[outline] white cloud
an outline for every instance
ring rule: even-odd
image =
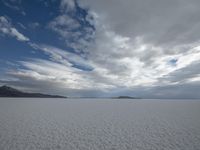
[[[94,73],[90,72],[89,71],[86,75],[86,72],[79,70],[73,67],[67,66],[66,65],[50,61],[37,59],[33,59],[35,60],[27,61],[23,61],[19,62],[24,66],[24,69],[13,70],[9,70],[8,74],[18,80],[17,82],[22,84],[30,88],[31,87],[37,87],[34,90],[38,88],[44,87],[48,85],[49,86],[43,89],[44,91],[50,87],[50,88],[56,92],[57,91],[62,89],[62,91],[67,90],[65,89],[84,90],[95,90],[102,89],[102,86],[105,90],[110,87],[107,84],[95,82],[94,80],[90,80],[90,76]]]
[[[187,1],[171,0],[167,1],[151,0],[147,1],[143,0],[103,0],[99,1],[95,0],[85,0],[77,1],[80,6],[89,10],[86,19],[96,29],[86,28],[83,29],[88,31],[82,36],[82,30],[74,31],[79,28],[83,28],[79,21],[68,14],[68,12],[75,13],[75,5],[74,1],[64,0],[61,3],[61,8],[66,10],[49,23],[49,27],[54,31],[58,33],[68,46],[74,48],[75,52],[82,52],[81,54],[71,53],[55,47],[47,45],[30,45],[45,52],[50,57],[50,61],[38,60],[22,62],[22,65],[27,68],[16,73],[9,73],[23,81],[25,77],[31,78],[31,81],[41,81],[47,85],[54,82],[59,88],[59,85],[66,89],[87,90],[111,91],[111,93],[121,92],[130,94],[132,90],[139,94],[146,92],[146,96],[165,97],[171,94],[175,97],[180,97],[182,93],[190,87],[194,89],[200,86],[199,82],[194,85],[194,81],[199,81],[199,77],[200,71],[198,66],[200,62],[200,34],[199,30],[200,25],[199,14],[199,8],[200,4],[198,0]],[[90,66],[95,69],[91,71],[85,71],[73,67],[74,63],[84,66]],[[68,42],[69,39],[77,39],[72,42]],[[176,95],[173,90],[179,88]],[[189,96],[195,93],[191,93],[188,93]]]
[[[60,35],[62,40],[66,43],[66,46],[73,48],[75,52],[80,52],[87,48],[90,44],[90,40],[93,39],[94,35],[94,32],[92,28],[87,26],[82,25],[78,19],[71,16],[66,13],[62,13],[62,14],[53,19],[48,25],[49,28]]]
[[[29,45],[35,49],[41,50],[46,53],[50,57],[52,61],[60,63],[67,66],[72,66],[77,65],[83,68],[83,69],[86,68],[90,69],[91,68],[92,70],[92,67],[90,63],[90,61],[86,60],[86,58],[80,56],[80,55],[64,50],[48,45],[40,45],[33,43],[29,43]]]
[[[187,0],[178,1],[180,0],[170,0],[166,1],[152,0],[147,1],[145,0],[109,0],[111,1],[103,0],[100,1],[96,0],[82,0],[78,2],[80,2],[83,6],[88,8],[92,11],[99,15],[103,20],[105,24],[109,25],[112,30],[117,33],[123,36],[130,37],[134,39],[138,37],[142,37],[145,43],[149,43],[156,44],[169,47],[169,46],[178,44],[183,43],[190,43],[199,40],[199,33],[198,29],[200,25],[198,14],[200,13],[199,7],[200,3],[198,0],[187,1]]]
[[[12,36],[10,37],[15,37],[17,40],[22,41],[29,41],[29,38],[28,38],[21,33],[15,28],[13,27],[11,23],[6,17],[2,16],[0,16],[0,32],[5,35]]]
[[[70,34],[73,34],[72,30],[74,30],[80,27],[79,21],[78,23],[75,19],[74,19],[71,17],[67,15],[61,15],[57,17],[52,21],[50,22],[48,26],[54,31],[58,33],[63,37],[67,39],[71,37],[72,35]]]
[[[115,1],[96,1],[84,0],[80,2],[83,7],[91,8],[90,9],[91,16],[95,14],[94,18],[96,19],[93,23],[96,29],[95,36],[95,43],[91,43],[90,47],[88,47],[87,52],[91,61],[95,64],[95,68],[104,70],[105,74],[103,75],[107,75],[117,82],[121,81],[120,84],[128,87],[132,87],[140,85],[147,85],[156,86],[161,84],[164,85],[169,82],[167,79],[160,84],[160,78],[184,68],[186,68],[192,64],[200,61],[198,46],[199,46],[199,33],[197,30],[200,20],[198,20],[199,2],[195,0],[191,2],[185,1],[170,1],[166,2],[154,0],[148,1],[136,1],[138,0],[130,1],[129,0],[123,1],[119,0]],[[169,62],[174,59],[178,59],[175,65],[170,65]]]

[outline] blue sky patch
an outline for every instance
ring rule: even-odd
[[[60,9],[60,1],[55,1],[49,0],[45,1],[45,3],[41,0],[28,1],[22,0],[23,1],[2,0],[0,3],[0,15],[8,20],[9,24],[8,28],[15,28],[18,32],[22,34],[29,39],[31,43],[51,45],[53,44],[56,47],[58,47],[66,51],[74,53],[83,55],[83,49],[86,48],[84,45],[78,46],[76,45],[80,45],[80,40],[83,39],[87,42],[91,41],[93,39],[85,37],[91,37],[87,35],[92,33],[95,29],[89,22],[86,18],[87,14],[87,10],[80,7],[76,1],[75,4],[75,9],[72,11],[62,12]],[[17,40],[11,36],[0,33],[0,37],[1,49],[0,51],[1,67],[9,67],[4,63],[1,62],[4,60],[15,62],[28,58],[32,58],[45,59],[49,60],[50,58],[44,52],[35,49],[28,44],[30,42],[22,42]],[[79,27],[72,30],[68,27],[69,33],[68,37],[64,37],[56,31],[49,28],[49,23],[53,21],[57,17],[63,14],[69,16],[75,21],[77,21],[80,25]],[[74,63],[73,67],[83,70],[87,71],[91,71],[93,69],[90,67]],[[58,27],[63,27],[58,25]]]
[[[173,66],[176,66],[176,64],[178,60],[179,59],[171,59],[168,63]]]

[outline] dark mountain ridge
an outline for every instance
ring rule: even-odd
[[[7,86],[3,85],[5,86],[1,86],[0,89],[0,97],[28,97],[32,98],[30,97],[35,98],[65,98],[67,97],[56,95],[51,95],[39,93],[29,93],[23,92],[14,88]]]

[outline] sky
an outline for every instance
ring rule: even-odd
[[[32,92],[38,92],[68,96],[73,97],[105,97],[125,95],[146,98],[200,98],[200,0],[108,0],[36,0],[32,1],[20,0],[0,0],[0,85],[5,85],[12,86],[25,91]]]

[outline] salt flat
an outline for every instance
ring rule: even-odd
[[[0,150],[55,150],[59,149],[64,150],[200,150],[200,100],[118,100],[104,99],[100,100],[90,99],[18,99],[0,98]]]

